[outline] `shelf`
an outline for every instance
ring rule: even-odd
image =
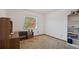
[[[78,49],[79,49],[79,45],[78,45],[67,43],[69,45]]]

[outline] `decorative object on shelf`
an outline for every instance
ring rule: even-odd
[[[71,44],[73,44],[73,42],[72,38],[68,38],[67,42]]]
[[[78,15],[79,13],[79,9],[75,10],[77,11],[71,11],[71,14],[69,15]]]
[[[79,13],[79,9],[78,8],[77,13]]]

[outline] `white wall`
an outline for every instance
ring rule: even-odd
[[[24,17],[26,16],[30,16],[38,18],[37,19],[37,24],[38,28],[34,30],[35,35],[44,34],[44,15],[42,14],[36,13],[29,11],[25,11],[20,9],[18,10],[14,9],[16,10],[7,10],[7,16],[10,17],[13,22],[13,31],[24,31],[23,27],[24,25]]]
[[[6,10],[4,9],[0,9],[0,17],[5,17],[6,15]]]
[[[50,13],[46,15],[46,19],[44,20],[46,20],[45,24],[46,23],[45,27],[46,31],[45,29],[46,34],[47,34],[54,37],[62,39],[66,41],[67,41],[67,16],[70,12],[70,10],[66,10],[62,9],[63,10],[58,10],[54,12]]]

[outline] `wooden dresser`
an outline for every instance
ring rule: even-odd
[[[15,48],[19,48],[20,46],[19,42],[19,38],[12,38],[10,37],[12,30],[12,20],[11,22],[10,18],[4,17],[0,17],[0,49],[9,49],[13,48],[11,49]]]

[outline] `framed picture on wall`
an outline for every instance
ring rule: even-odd
[[[37,28],[37,21],[36,17],[29,17],[25,16],[24,25],[24,29],[27,29],[25,30],[29,29],[33,29]]]

